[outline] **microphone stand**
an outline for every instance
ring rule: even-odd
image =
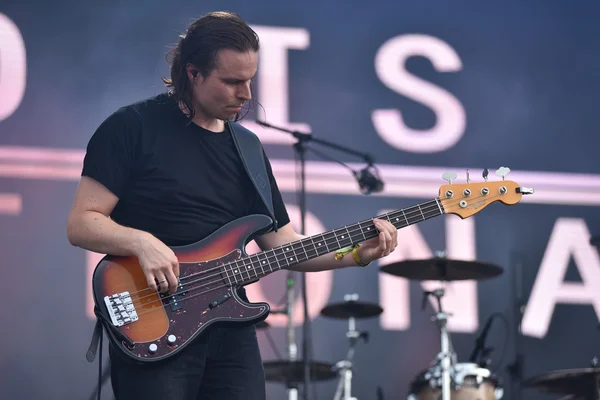
[[[298,194],[298,204],[300,209],[301,219],[301,225],[300,234],[305,236],[306,196],[306,190],[305,186],[306,178],[305,171],[307,144],[313,142],[363,158],[371,166],[374,161],[373,157],[368,154],[356,151],[325,140],[316,138],[311,134],[302,133],[297,131],[275,126],[262,121],[256,120],[259,125],[288,133],[295,137],[297,141],[293,146],[300,163],[300,190]],[[304,399],[309,400],[310,370],[310,366],[308,358],[308,349],[310,340],[309,327],[310,321],[308,311],[306,283],[306,272],[300,273],[304,315],[303,328],[302,352],[304,372]],[[294,273],[290,270],[288,273],[287,290],[288,308],[288,350],[291,361],[295,361],[296,354],[297,354],[292,317],[292,309],[295,302],[295,295],[293,290],[294,284]],[[288,391],[289,400],[297,400],[297,388],[291,387]]]

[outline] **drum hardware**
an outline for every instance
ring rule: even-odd
[[[427,298],[431,296],[435,298],[435,315],[430,319],[436,323],[440,332],[440,349],[432,368],[422,375],[420,389],[412,388],[408,399],[435,399],[450,400],[453,392],[466,390],[478,397],[463,397],[457,394],[462,399],[480,398],[487,400],[497,400],[503,396],[503,391],[497,384],[489,385],[491,375],[490,371],[474,363],[460,364],[456,363],[456,355],[453,350],[447,324],[450,313],[445,312],[442,306],[442,299],[445,294],[445,286],[449,281],[470,280],[481,280],[496,277],[504,272],[502,268],[490,263],[447,259],[443,253],[437,253],[435,258],[420,260],[408,260],[394,263],[380,267],[381,271],[392,275],[420,281],[439,281],[441,286],[434,291],[424,291],[423,306],[427,304]],[[482,353],[482,358],[488,357],[492,348],[479,347],[476,353]],[[425,387],[429,391],[424,394],[419,394]],[[436,393],[441,389],[441,396]]]
[[[435,322],[436,322],[440,331],[440,343],[441,341],[440,352],[437,356],[437,359],[440,367],[442,395],[441,400],[450,400],[451,392],[451,368],[453,355],[450,350],[451,343],[447,327],[447,322],[451,314],[444,312],[442,307],[441,300],[445,293],[444,282],[442,282],[442,287],[431,291],[424,291],[424,298],[431,296],[435,297],[437,305],[437,313],[430,319]]]
[[[304,383],[306,393],[310,390],[306,384],[308,377],[309,382],[314,381],[321,381],[333,379],[337,376],[332,364],[320,361],[311,360],[305,361],[297,358],[297,349],[291,304],[293,304],[295,296],[293,288],[294,280],[291,276],[291,270],[286,283],[286,305],[282,309],[276,310],[271,310],[270,314],[281,314],[286,315],[287,322],[286,326],[287,340],[286,347],[288,358],[284,359],[279,353],[269,332],[270,324],[265,320],[254,325],[257,330],[264,330],[267,337],[276,355],[277,359],[268,361],[263,361],[263,367],[266,381],[271,382],[282,383],[286,385],[287,395],[288,400],[299,400],[299,386]],[[308,398],[308,394],[303,398]]]
[[[269,382],[285,383],[289,397],[297,398],[299,385],[304,382],[305,365],[302,360],[287,360],[280,359],[263,362],[263,366],[265,375],[265,380]],[[312,381],[321,381],[333,379],[338,375],[333,370],[333,365],[329,363],[317,361],[309,361],[309,370]],[[257,330],[264,330],[277,356],[279,356],[272,338],[269,333],[270,324],[266,321],[261,321],[255,325]],[[286,310],[273,312],[279,314],[287,314]]]
[[[452,400],[497,400],[503,398],[503,389],[498,380],[488,369],[479,367],[476,363],[457,363],[451,368],[452,382]],[[441,381],[441,371],[439,365],[420,373],[412,383],[408,400],[439,400],[441,397],[440,393]]]
[[[345,359],[336,363],[334,369],[339,375],[339,380],[333,400],[358,400],[352,395],[353,359],[357,342],[361,339],[368,343],[368,332],[364,331],[360,331],[356,329],[356,318],[368,318],[377,316],[384,311],[379,305],[373,303],[359,302],[359,296],[356,294],[348,294],[344,296],[345,302],[328,305],[321,311],[321,315],[331,318],[344,319],[348,319],[348,329],[346,336],[349,342],[348,350]]]
[[[380,268],[381,271],[392,275],[406,278],[411,280],[424,281],[444,281],[477,280],[482,280],[496,277],[503,273],[502,268],[490,263],[475,261],[453,260],[442,257],[435,257],[435,258],[419,260],[407,260],[386,265]]]
[[[557,395],[563,395],[563,399],[600,400],[600,369],[598,357],[594,356],[590,363],[590,368],[571,369],[557,370],[535,376],[528,379],[524,380],[522,384],[524,388],[530,388]]]
[[[489,368],[491,364],[491,359],[490,354],[495,350],[494,347],[486,347],[486,340],[494,321],[498,318],[502,321],[505,326],[507,335],[509,334],[510,324],[504,314],[500,312],[495,312],[489,316],[483,328],[480,332],[475,341],[475,346],[469,358],[469,362],[474,363],[485,368]],[[505,353],[508,339],[506,337],[504,346],[501,353]]]
[[[263,361],[263,365],[265,376],[265,380],[269,382],[276,382],[285,384],[289,395],[296,398],[300,384],[304,383],[305,363],[301,360],[280,360]],[[332,364],[318,361],[309,361],[309,372],[312,381],[321,381],[333,379],[337,376]],[[260,331],[264,329],[270,342],[277,355],[279,355],[276,349],[272,339],[268,332],[270,325],[267,321],[263,321],[256,324],[256,329]]]

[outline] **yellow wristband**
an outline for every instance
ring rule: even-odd
[[[347,254],[353,250],[353,247],[351,246],[347,246],[345,247],[340,249],[336,251],[335,255],[335,259],[337,260],[341,259]]]
[[[364,267],[370,264],[371,263],[366,263],[366,264],[361,260],[359,255],[358,253],[358,249],[363,245],[359,244],[356,244],[358,245],[355,245],[352,251],[352,256],[354,260],[358,266]]]

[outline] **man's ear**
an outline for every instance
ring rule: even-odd
[[[187,64],[186,67],[186,72],[190,81],[198,77],[199,71],[195,66],[191,64]]]

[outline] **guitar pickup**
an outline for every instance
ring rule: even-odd
[[[182,309],[183,307],[180,301],[180,298],[185,295],[185,292],[181,283],[180,282],[177,290],[175,294],[170,298],[169,305],[172,311],[174,312]]]
[[[224,295],[218,298],[213,301],[208,305],[209,309],[212,309],[218,306],[226,301],[232,297],[232,294],[228,292]]]
[[[169,303],[171,310],[175,312],[183,308],[183,307],[179,301],[178,297],[180,296],[174,294]]]

